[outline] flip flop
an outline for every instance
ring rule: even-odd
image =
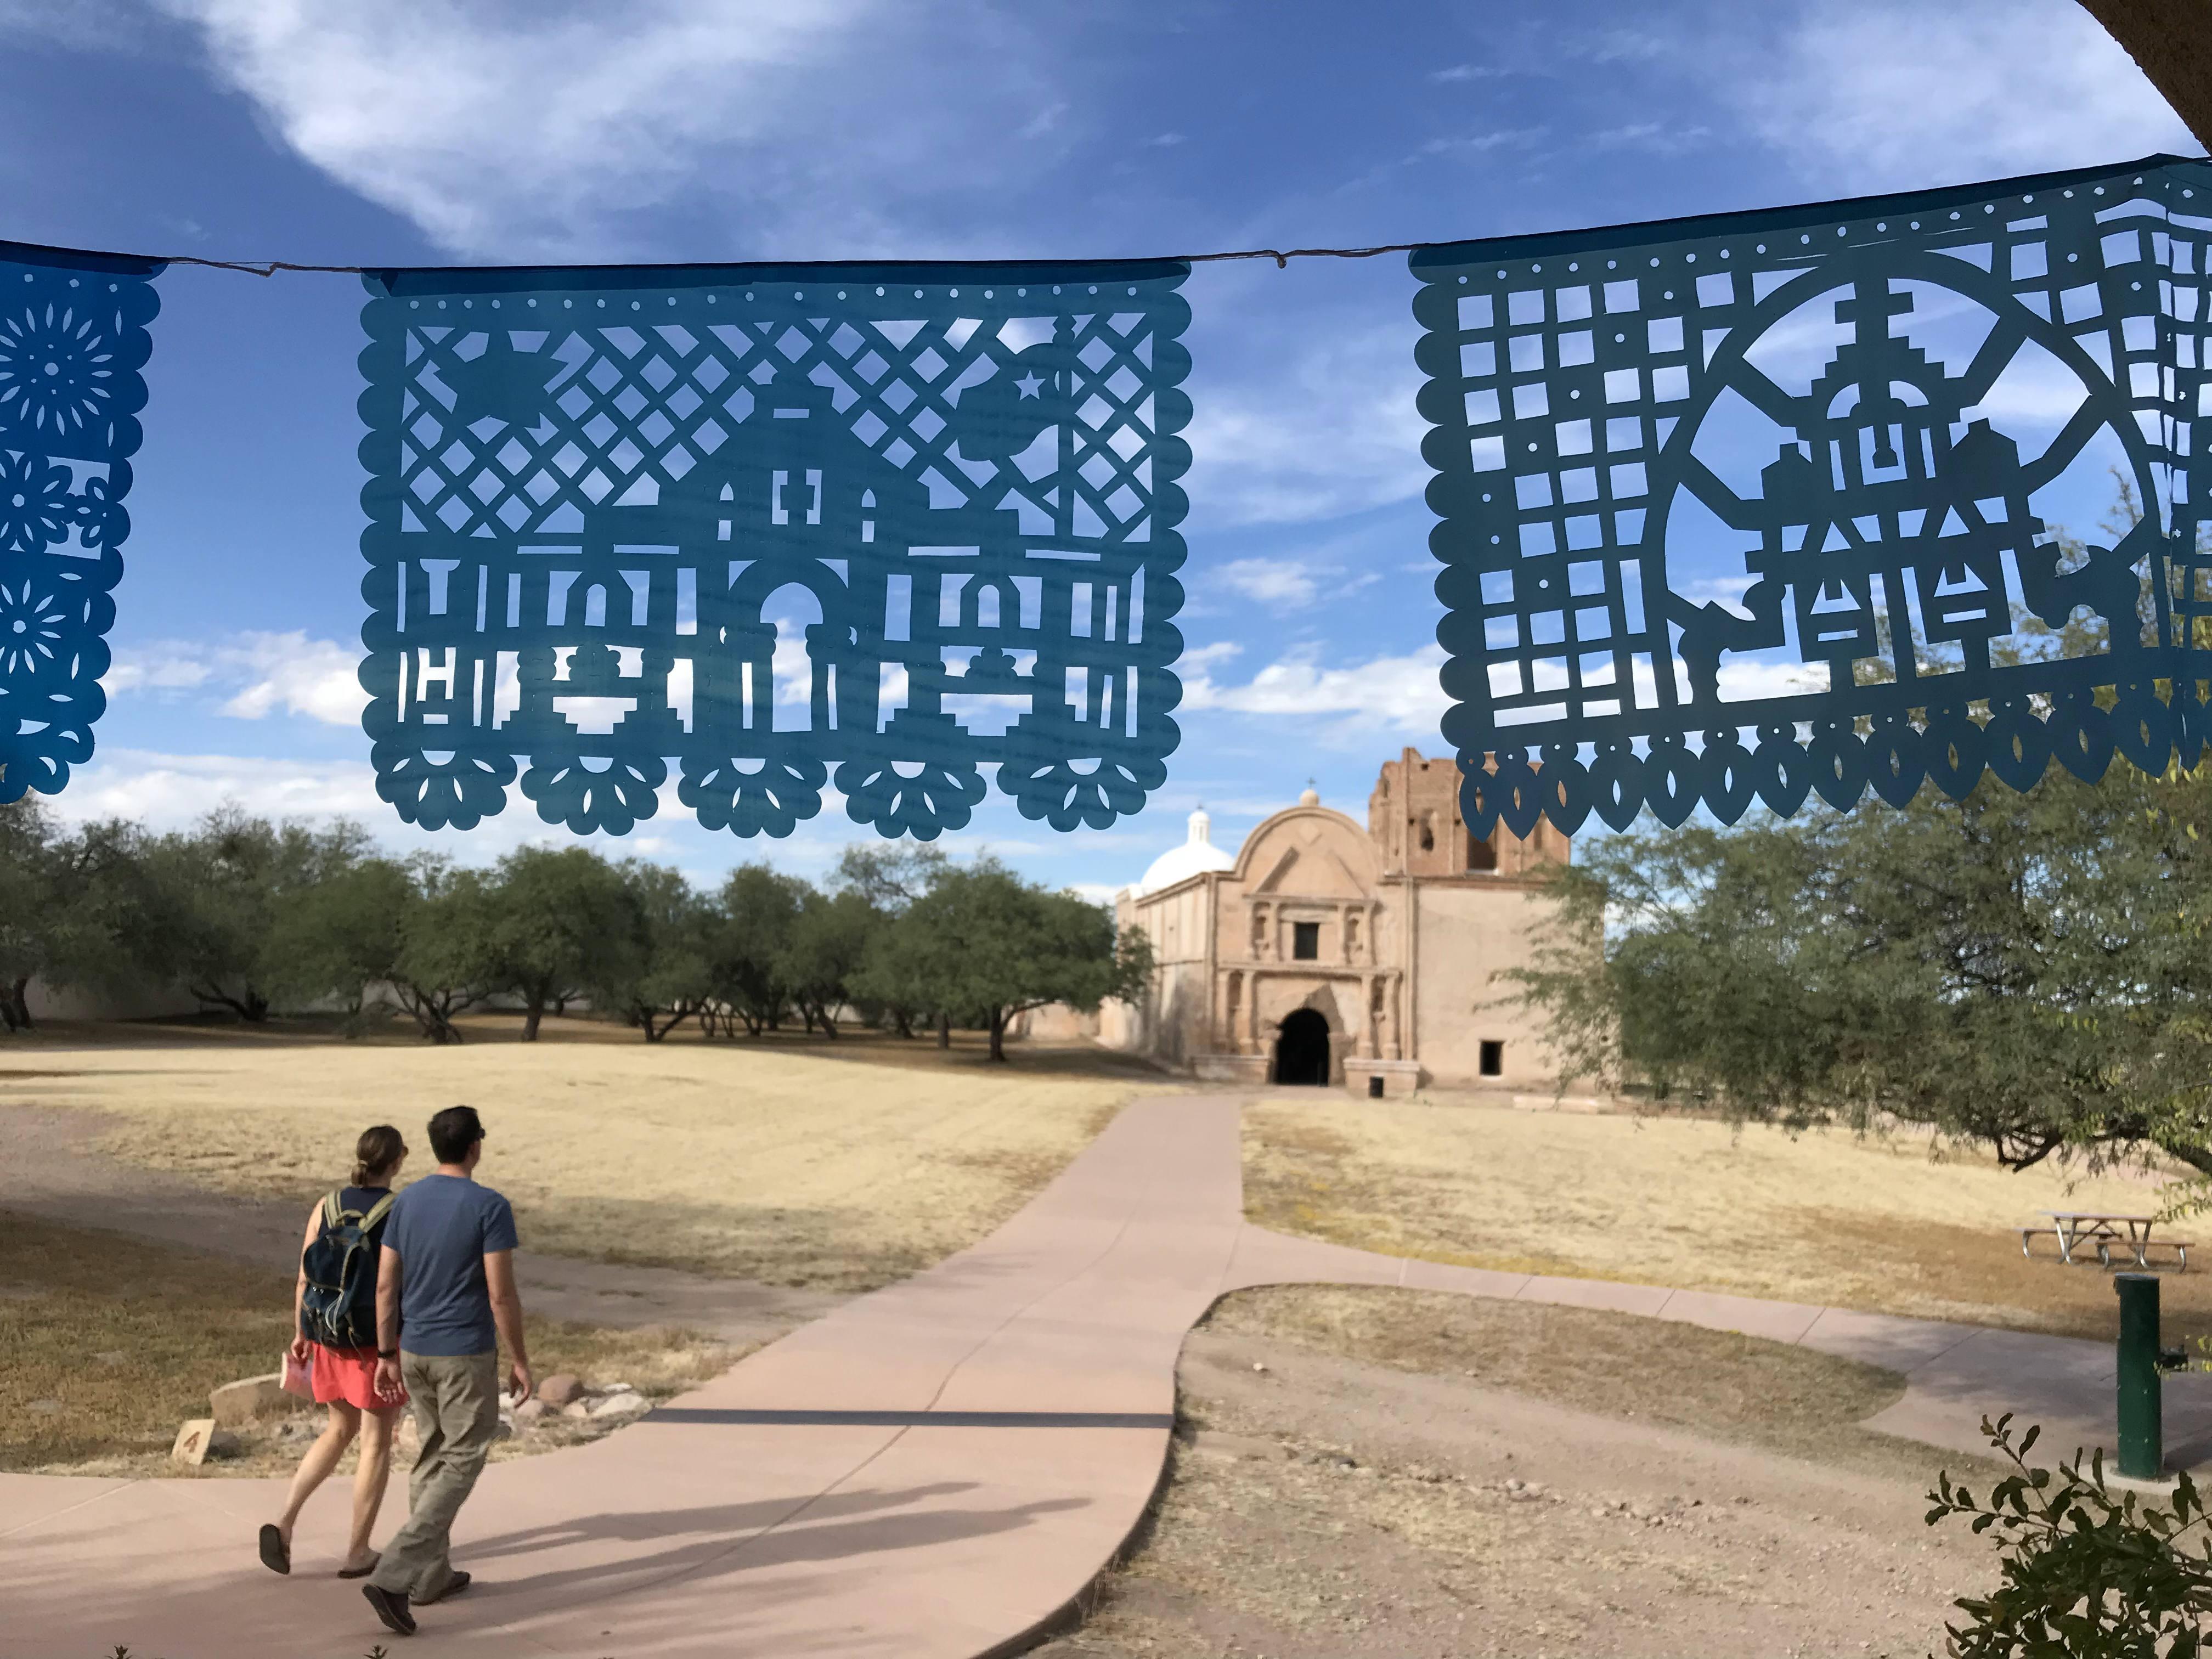
[[[380,1561],[380,1555],[373,1555],[366,1565],[357,1568],[341,1568],[337,1574],[339,1578],[350,1580],[366,1577],[374,1572]]]
[[[277,1526],[272,1523],[265,1523],[258,1529],[258,1557],[265,1566],[281,1575],[289,1575],[291,1566],[289,1547]]]

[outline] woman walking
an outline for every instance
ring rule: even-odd
[[[259,1528],[259,1554],[263,1563],[279,1574],[290,1572],[290,1545],[296,1518],[308,1498],[333,1471],[347,1447],[358,1437],[361,1443],[354,1488],[351,1536],[339,1577],[356,1579],[374,1571],[380,1557],[369,1549],[369,1539],[386,1486],[394,1433],[408,1398],[403,1389],[383,1395],[376,1388],[376,1284],[385,1223],[392,1202],[392,1183],[409,1150],[397,1128],[384,1124],[367,1129],[358,1139],[352,1182],[320,1200],[308,1216],[295,1294],[295,1329],[289,1358],[309,1369],[313,1396],[330,1410],[327,1427],[302,1458],[279,1519]]]

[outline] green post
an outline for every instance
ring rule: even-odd
[[[2159,1277],[2147,1273],[2118,1273],[2113,1277],[2121,1307],[2118,1346],[2118,1473],[2129,1478],[2154,1481],[2163,1476],[2161,1380],[2158,1364],[2160,1331]]]

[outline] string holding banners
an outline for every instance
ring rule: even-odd
[[[1623,829],[1647,805],[1670,826],[1699,808],[1733,823],[1756,800],[1786,817],[1814,794],[1842,810],[1873,791],[1901,805],[1928,780],[1959,798],[1989,772],[2024,790],[2053,759],[2094,782],[2118,753],[2148,770],[2198,757],[2212,732],[2212,544],[2204,502],[2212,476],[2192,428],[2210,416],[2204,288],[2212,224],[2212,163],[2161,156],[2130,165],[1900,197],[1425,249],[1412,255],[1437,558],[1449,740],[1459,752],[1468,824],[1527,834],[1540,814],[1571,834],[1589,815]],[[2099,533],[2118,479],[2139,516]]]
[[[787,836],[836,788],[854,822],[926,840],[968,823],[990,768],[1023,813],[1060,830],[1104,826],[1142,807],[1176,745],[1182,540],[1188,264],[1157,261],[1056,264],[847,264],[389,271],[365,276],[366,561],[365,717],[380,794],[410,823],[467,829],[503,809],[514,783],[547,822],[619,836],[654,814],[674,760],[679,799],[711,830]]]
[[[159,309],[153,283],[163,261],[0,243],[0,805],[15,802],[32,790],[56,795],[94,752],[93,728],[106,708],[101,680],[111,663],[106,637],[115,619],[114,600],[130,521],[125,507],[147,394],[143,372],[152,350],[149,325]]]

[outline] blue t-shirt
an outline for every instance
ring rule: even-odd
[[[401,1266],[400,1346],[406,1352],[429,1356],[468,1356],[496,1349],[496,1334],[483,1264],[485,1254],[516,1248],[517,1235],[510,1206],[503,1195],[468,1178],[434,1173],[414,1182],[399,1193],[384,1231],[383,1243],[398,1253]]]

